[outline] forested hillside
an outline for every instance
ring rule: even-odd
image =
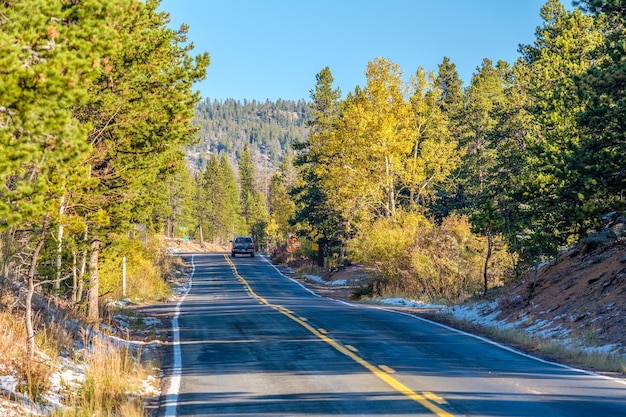
[[[284,100],[260,102],[255,100],[242,102],[232,99],[221,101],[207,98],[197,105],[193,122],[199,129],[199,142],[188,150],[188,161],[194,173],[206,167],[210,153],[226,154],[231,162],[236,162],[245,145],[248,144],[258,169],[272,173],[284,159],[293,153],[292,145],[297,142],[303,142],[308,134],[307,122],[310,118],[310,107],[308,102]]]

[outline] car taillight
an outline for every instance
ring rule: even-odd
[[[255,245],[256,244],[252,243],[252,249],[254,249]]]

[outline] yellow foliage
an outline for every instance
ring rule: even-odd
[[[170,287],[164,279],[167,267],[164,263],[166,257],[159,240],[155,238],[148,239],[148,243],[145,247],[143,242],[137,239],[131,240],[123,238],[114,241],[113,245],[103,250],[99,269],[100,275],[100,290],[102,294],[107,294],[107,298],[118,299],[123,298],[123,258],[126,257],[126,265],[127,297],[136,300],[156,300],[168,297],[170,293]]]
[[[390,294],[400,293],[425,299],[455,301],[479,292],[483,284],[483,269],[487,247],[486,238],[472,233],[470,223],[466,217],[455,215],[444,219],[441,225],[433,224],[421,214],[414,212],[408,213],[400,212],[395,217],[380,219],[375,222],[350,243],[349,251],[354,258],[376,268],[384,284],[383,292]],[[506,249],[502,244],[498,244],[495,249],[490,268],[491,283],[500,283],[505,272]]]

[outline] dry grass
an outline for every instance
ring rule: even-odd
[[[36,401],[42,400],[43,395],[50,389],[50,377],[54,371],[54,362],[51,358],[56,358],[62,346],[50,339],[59,332],[59,326],[54,325],[43,327],[37,325],[41,320],[37,314],[34,321],[36,328],[40,329],[36,336],[36,343],[41,348],[33,361],[28,358],[26,346],[26,330],[23,318],[9,312],[0,312],[0,341],[0,363],[7,369],[15,369],[18,381],[17,390],[25,394],[30,398]]]
[[[517,347],[522,350],[528,351],[535,355],[548,358],[548,359],[599,372],[616,372],[626,374],[626,357],[602,352],[567,346],[557,340],[531,335],[520,329],[501,329],[489,327],[481,327],[480,331],[485,333],[489,337],[500,342]],[[463,327],[466,324],[448,315],[449,320],[459,327]],[[574,343],[579,342],[584,346],[587,341],[586,336],[583,340],[574,340]],[[472,331],[476,331],[475,327]]]
[[[66,409],[55,411],[52,415],[56,417],[118,416],[144,416],[144,407],[139,395],[142,381],[146,379],[149,373],[147,366],[141,363],[130,349],[118,346],[109,341],[98,338],[85,339],[85,344],[88,348],[83,359],[85,367],[84,379],[78,388],[68,389],[66,393]]]
[[[137,417],[145,415],[145,408],[140,397],[141,383],[150,373],[149,364],[141,364],[138,353],[99,338],[95,339],[84,338],[83,344],[88,347],[81,356],[75,355],[76,360],[84,370],[84,379],[76,386],[66,385],[63,390],[65,400],[62,408],[52,411],[50,415],[54,417],[75,417],[112,416]],[[12,369],[17,379],[17,390],[25,394],[34,402],[41,402],[44,396],[51,388],[51,377],[57,369],[57,359],[62,352],[68,352],[72,349],[74,341],[73,335],[63,326],[54,322],[43,326],[38,324],[36,340],[38,351],[35,360],[29,360],[26,351],[26,332],[23,318],[19,314],[3,311],[0,316],[0,369],[8,374]],[[36,316],[36,323],[41,325],[42,317]]]

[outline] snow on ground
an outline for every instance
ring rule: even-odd
[[[439,305],[426,303],[419,301],[409,299],[399,298],[378,298],[373,300],[374,303],[380,304],[398,307],[406,307],[422,309],[436,309],[436,310],[445,308],[445,305]]]
[[[571,337],[571,330],[562,327],[562,325],[548,320],[531,320],[528,313],[521,315],[515,322],[497,318],[502,314],[497,301],[481,302],[450,306],[432,304],[406,298],[396,297],[394,298],[373,298],[370,302],[386,306],[438,310],[443,314],[448,315],[457,320],[503,331],[514,330],[524,331],[529,336],[549,340],[575,350],[601,354],[623,354],[625,347],[618,344],[611,344],[599,346],[585,346]],[[324,281],[321,277],[314,275],[306,275],[307,280],[331,287],[335,286],[350,285],[346,280]]]
[[[31,410],[28,410],[22,405],[7,399],[0,399],[0,416],[11,417],[21,417],[31,412]]]
[[[539,320],[531,321],[528,314],[521,315],[516,321],[497,320],[501,313],[496,300],[491,302],[478,302],[470,304],[450,306],[442,310],[442,314],[447,314],[455,319],[502,331],[513,330],[524,331],[529,337],[536,337],[553,342],[570,349],[587,353],[623,355],[625,347],[618,344],[610,344],[598,346],[589,346],[572,337],[570,329],[563,328],[562,325],[548,320]],[[560,318],[556,316],[555,321]]]
[[[30,403],[27,397],[18,392],[19,381],[15,370],[4,364],[0,364],[0,416],[14,417],[27,415],[40,416],[49,415],[52,409],[62,407],[64,396],[69,392],[75,392],[84,380],[85,370],[85,365],[74,361],[70,358],[61,356],[57,359],[58,363],[50,378],[50,387],[44,398],[46,406]],[[114,326],[102,325],[100,329],[107,334],[94,330],[88,331],[91,336],[108,342],[115,346],[123,346],[129,348],[141,346],[143,355],[156,348],[157,341],[153,343],[141,341],[135,341],[116,336],[118,334],[126,336],[130,330],[132,319],[117,313],[113,318]],[[149,375],[146,379],[142,380],[138,392],[129,392],[128,395],[146,398],[160,396],[159,382],[155,376]],[[142,324],[146,332],[152,331],[156,333],[161,322],[158,318],[150,317],[142,317]],[[81,341],[76,341],[76,348],[78,353],[89,354],[89,347],[83,347]],[[41,356],[38,360],[52,362],[51,358]],[[186,281],[181,287],[185,288],[190,284]],[[123,302],[115,302],[121,306],[127,304]],[[183,291],[177,288],[177,292]],[[72,325],[78,325],[67,321]]]
[[[329,281],[325,281],[320,277],[316,275],[305,275],[306,279],[320,284],[331,286],[343,286],[348,284],[349,283],[345,280]]]

